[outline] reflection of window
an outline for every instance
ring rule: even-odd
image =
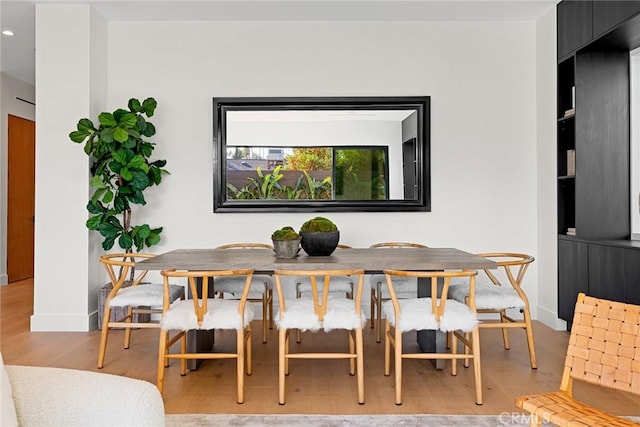
[[[359,146],[341,147],[227,147],[227,198],[238,200],[275,199],[298,200],[388,200],[388,147],[363,147]]]

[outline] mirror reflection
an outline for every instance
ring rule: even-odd
[[[429,210],[428,189],[428,97],[413,98],[220,98],[214,99],[215,184],[214,211],[298,210],[313,211],[364,210]]]

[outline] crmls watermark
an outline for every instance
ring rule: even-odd
[[[515,425],[529,425],[532,416],[530,414],[526,414],[515,412],[503,412],[498,415],[498,420],[500,424],[504,426]],[[541,419],[542,425],[546,425],[550,424],[548,421]]]

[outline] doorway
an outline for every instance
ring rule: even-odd
[[[35,122],[24,118],[8,115],[8,179],[7,220],[7,271],[9,283],[31,278],[34,274],[34,238],[35,192]]]

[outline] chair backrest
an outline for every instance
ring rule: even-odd
[[[478,254],[479,256],[490,259],[496,262],[498,269],[502,269],[506,276],[510,284],[524,302],[528,305],[528,299],[521,287],[524,276],[530,264],[534,261],[534,257],[526,254],[516,253],[508,253],[486,253]],[[484,269],[484,272],[494,285],[499,286],[503,285],[494,272],[488,269]]]
[[[383,242],[379,243],[371,244],[370,248],[378,249],[383,248],[387,249],[410,248],[427,248],[427,246],[418,243],[404,242]]]
[[[307,277],[311,284],[311,290],[314,306],[314,311],[320,321],[322,321],[326,312],[332,277],[339,276],[350,276],[355,280],[357,276],[357,288],[355,294],[355,307],[356,313],[360,313],[364,279],[364,269],[342,269],[338,270],[276,270],[274,273],[281,317],[286,310],[286,302],[284,298],[284,293],[281,281],[282,276]],[[318,286],[318,278],[321,278],[323,285]],[[320,295],[319,287],[321,291]]]
[[[133,253],[111,253],[100,256],[99,260],[105,268],[108,274],[110,280],[113,287],[107,298],[113,297],[126,282],[131,282],[131,286],[136,286],[140,284],[147,274],[148,270],[136,268],[136,262],[146,259],[155,257],[155,254]]]
[[[452,278],[465,278],[469,280],[469,296],[467,304],[472,312],[476,313],[475,296],[475,279],[478,271],[472,270],[440,271],[413,271],[391,270],[384,270],[389,291],[396,315],[396,324],[398,324],[401,311],[399,302],[393,286],[393,276],[430,279],[431,291],[430,295],[434,296],[439,294],[439,298],[431,298],[432,312],[438,322],[445,311],[448,293]]]
[[[344,249],[352,249],[352,246],[347,245],[343,244],[339,244],[338,243],[337,248]]]
[[[640,395],[640,319],[640,306],[590,297],[581,292],[577,299],[560,390],[571,392],[572,378]]]
[[[239,300],[238,311],[241,316],[243,316],[247,299],[252,281],[253,269],[222,270],[212,271],[181,271],[173,269],[160,271],[163,278],[164,289],[163,308],[163,313],[167,311],[171,303],[170,298],[170,278],[187,278],[188,284],[198,322],[201,326],[204,315],[208,310],[209,289],[205,284],[217,277],[234,276],[246,276],[245,284],[242,295]]]
[[[234,243],[221,245],[216,248],[218,249],[273,249],[272,245],[264,243],[256,243],[248,242],[246,243]]]

